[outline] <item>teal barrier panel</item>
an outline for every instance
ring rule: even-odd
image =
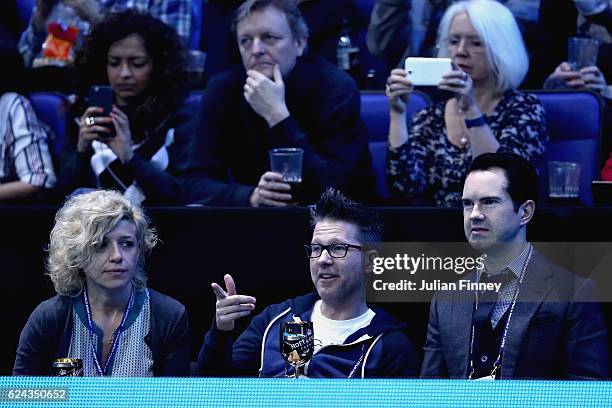
[[[446,408],[463,407],[477,408],[512,407],[522,408],[537,407],[612,407],[612,382],[560,381],[534,381],[528,380],[490,381],[378,379],[365,380],[319,379],[189,378],[112,378],[0,377],[0,407],[80,407],[130,407],[289,407],[293,408],[326,407],[442,407]]]

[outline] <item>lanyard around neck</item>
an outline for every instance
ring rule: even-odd
[[[111,349],[103,367],[102,368],[97,353],[93,338],[94,338],[93,322],[87,293],[87,289],[85,285],[83,292],[83,296],[90,335],[90,345],[92,349],[96,369],[99,375],[102,376],[106,374],[109,364],[117,350],[120,336],[134,301],[134,288],[132,287],[129,300],[125,310],[120,324],[115,331],[115,333]]]
[[[502,339],[497,357],[494,363],[490,376],[494,379],[498,369],[501,367],[501,361],[508,331],[509,325],[513,312],[524,277],[526,269],[530,261],[533,251],[533,247],[530,246],[527,258],[522,268],[517,287],[515,288],[507,320],[504,329]],[[475,335],[475,327],[473,322],[472,325],[470,347],[470,372],[467,379],[472,379],[475,372],[473,357],[473,351]],[[476,299],[476,310],[478,307],[478,290],[475,291]]]

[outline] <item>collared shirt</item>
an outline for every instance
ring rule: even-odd
[[[159,19],[168,25],[174,28],[187,46],[190,40],[192,19],[192,6],[190,0],[98,0],[101,13],[117,12],[121,12],[129,9],[133,9],[143,14],[149,15]],[[34,59],[38,54],[47,35],[46,30],[42,33],[35,30],[31,18],[30,23],[21,36],[18,47],[26,66],[31,67]]]
[[[512,299],[519,282],[520,276],[522,271],[525,266],[531,245],[530,243],[527,243],[519,255],[498,273],[509,271],[514,275],[510,282],[501,288],[498,294],[497,301],[491,314],[491,323],[493,328],[495,328],[497,324],[512,303]],[[487,273],[486,268],[481,269],[477,269],[477,278],[479,282],[482,273]]]
[[[38,119],[29,101],[23,96],[13,93],[5,93],[0,98],[0,183],[18,181],[36,186],[49,188],[54,186],[56,179],[47,142],[47,133],[43,125]]]

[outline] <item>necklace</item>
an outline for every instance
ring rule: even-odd
[[[468,130],[464,123],[465,121],[465,116],[464,112],[461,108],[457,106],[457,111],[458,115],[462,118],[461,129],[462,127],[462,132],[461,136],[459,140],[461,147],[465,148],[469,145]]]
[[[460,109],[455,100],[450,100],[445,106],[444,112],[446,132],[449,142],[458,148],[463,149],[467,148],[469,144],[468,131],[464,123],[465,119],[464,111]]]

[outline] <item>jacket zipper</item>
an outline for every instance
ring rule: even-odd
[[[269,330],[276,321],[286,314],[291,311],[291,307],[288,307],[287,309],[282,312],[272,319],[266,328],[263,335],[261,346],[259,375],[260,378],[263,370],[264,358],[264,353],[267,335]]]

